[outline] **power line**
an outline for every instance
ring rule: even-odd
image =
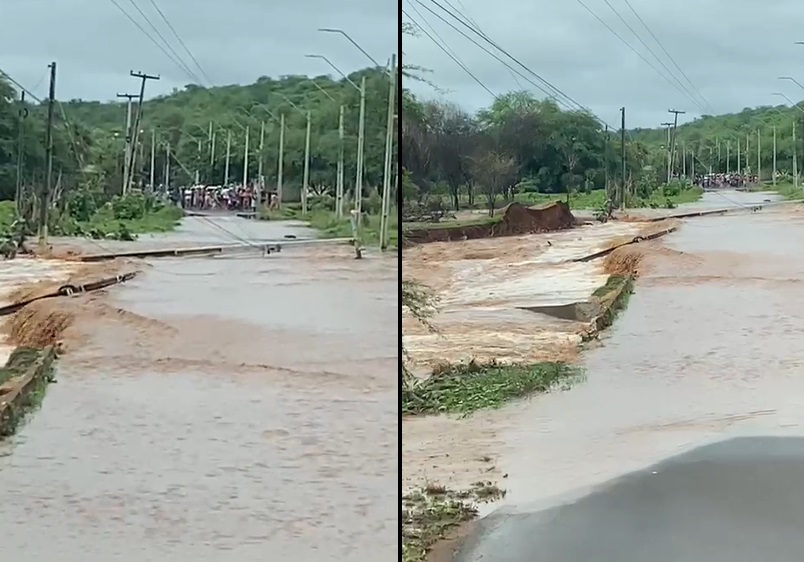
[[[492,91],[474,74],[462,63],[450,54],[451,53],[426,31],[421,24],[411,16],[402,7],[402,12],[416,27],[448,56],[452,60],[496,100],[499,96]]]
[[[609,0],[603,0],[604,2],[615,15],[636,38],[648,52],[664,69],[668,74],[682,89],[686,94],[700,109],[704,110],[703,106],[695,97],[688,87],[681,82],[664,62],[642,38],[633,28],[610,2]]]
[[[173,34],[181,46],[189,56],[199,70],[210,85],[213,85],[212,81],[204,69],[179,35],[173,26],[159,7],[155,0],[150,0],[150,2],[169,29]]]
[[[0,75],[4,76],[8,80],[23,92],[24,92],[36,102],[41,104],[44,102],[35,95],[28,89],[19,82],[15,80],[12,76],[4,71],[0,67]]]

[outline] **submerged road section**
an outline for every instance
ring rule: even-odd
[[[460,562],[519,562],[545,561],[657,562],[800,560],[804,542],[800,530],[804,522],[804,498],[797,492],[804,480],[804,358],[802,350],[804,287],[804,210],[796,206],[685,221],[677,232],[648,245],[639,280],[627,309],[597,346],[583,354],[588,380],[567,391],[538,396],[464,419],[465,448],[477,447],[471,435],[480,435],[499,472],[509,475],[503,484],[509,493],[495,512],[479,521],[452,560]],[[754,194],[729,194],[733,199],[758,197]]]
[[[133,280],[112,290],[106,299],[88,299],[66,338],[69,351],[59,362],[58,383],[49,388],[43,407],[14,438],[0,446],[0,523],[3,558],[19,561],[57,559],[62,562],[154,561],[263,562],[272,560],[356,562],[393,559],[398,551],[397,456],[398,271],[395,258],[369,254],[357,261],[350,246],[284,249],[280,254],[154,260]],[[176,236],[144,237],[140,245],[220,243],[220,231],[203,220],[187,219]],[[219,225],[248,239],[268,239],[305,232],[281,223],[250,222],[240,219],[211,219]]]

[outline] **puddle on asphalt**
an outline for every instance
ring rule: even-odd
[[[43,407],[14,440],[0,448],[13,453],[0,458],[0,483],[7,499],[0,503],[0,525],[4,530],[3,553],[19,560],[57,558],[65,562],[173,560],[253,562],[271,559],[354,561],[395,558],[398,547],[397,447],[398,281],[396,258],[369,257],[355,262],[349,248],[290,248],[273,256],[153,261],[137,279],[112,291],[109,302],[126,312],[105,314],[82,326],[89,339],[64,358]],[[281,222],[258,232],[259,225],[238,219],[238,229],[266,239],[283,235]],[[188,219],[181,244],[206,235],[208,226]]]

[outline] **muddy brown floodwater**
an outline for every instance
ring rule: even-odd
[[[0,447],[0,527],[3,531],[2,556],[17,560],[57,559],[63,562],[228,561],[353,561],[394,559],[398,549],[398,499],[397,452],[398,274],[396,257],[370,256],[355,262],[348,247],[290,248],[266,258],[248,256],[154,261],[138,279],[111,290],[107,300],[124,312],[81,321],[75,326],[84,340],[59,362],[58,383],[50,387],[44,406],[12,441]],[[221,218],[216,223],[250,238],[273,239],[288,233],[305,235],[299,228]],[[221,232],[204,219],[188,219],[174,240],[206,243],[220,241]],[[168,236],[141,244],[172,241]]]

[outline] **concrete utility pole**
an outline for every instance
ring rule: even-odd
[[[671,180],[672,175],[671,174],[671,128],[673,124],[672,122],[664,122],[660,125],[666,128],[666,150],[667,154],[666,163],[666,183],[669,184]]]
[[[307,202],[307,194],[309,186],[310,164],[310,153],[311,131],[311,113],[308,109],[306,113],[306,126],[305,149],[305,154],[303,176],[303,184],[301,196],[302,210],[302,214],[306,214],[308,209]]]
[[[678,115],[686,113],[683,111],[673,109],[669,109],[667,113],[672,113],[674,116],[671,143],[671,170],[673,166],[673,157],[675,150],[676,135],[677,131],[678,121]]]
[[[336,218],[341,219],[343,215],[344,183],[344,107],[342,104],[339,109],[339,143],[337,169],[336,184]]]
[[[390,59],[389,88],[389,93],[387,115],[386,145],[385,152],[381,212],[380,229],[380,250],[383,251],[387,248],[388,238],[387,227],[388,229],[388,215],[390,211],[390,201],[391,179],[394,124],[396,79],[395,81],[396,69],[396,56],[392,54]]]
[[[138,98],[136,115],[133,132],[132,146],[136,147],[139,141],[139,133],[142,120],[142,108],[144,99],[145,85],[148,80],[160,80],[159,75],[150,75],[140,72],[130,71],[130,76],[141,79],[141,84]],[[125,187],[124,194],[127,190],[131,183],[135,166],[136,150],[131,150],[130,160],[128,168],[128,175],[125,180]]]
[[[749,159],[750,153],[750,134],[746,133],[746,138],[745,153],[744,160],[745,164],[744,167],[744,171],[747,175],[750,171],[750,167],[749,165],[750,157]]]
[[[249,150],[249,135],[250,129],[248,125],[245,130],[245,140],[244,153],[243,176],[243,185],[244,189],[247,187],[248,181]]]
[[[777,139],[776,126],[772,126],[773,138],[773,145],[772,168],[773,166],[772,175],[772,182],[774,187],[776,186],[777,170]]]
[[[358,228],[362,223],[361,217],[362,211],[363,171],[364,151],[365,121],[366,79],[364,75],[361,79],[360,92],[360,103],[359,116],[358,137],[357,160],[357,166],[355,188],[355,209],[358,219]]]
[[[726,173],[729,174],[730,172],[730,141],[726,141]]]
[[[155,188],[155,165],[156,143],[156,132],[154,128],[151,135],[150,159],[149,180],[149,187],[150,193],[154,194]]]
[[[56,76],[56,62],[54,61],[49,65],[50,71],[50,79],[47,109],[46,150],[46,178],[44,189],[41,194],[39,204],[39,227],[38,231],[39,243],[42,248],[47,243],[48,231],[48,217],[53,177],[53,133],[55,98]]]
[[[207,155],[211,155],[213,151],[213,144],[214,134],[213,123],[214,122],[210,121],[208,129],[207,142]],[[212,182],[211,169],[206,173],[204,174],[205,184],[211,184]],[[210,165],[211,163],[211,156],[210,157]]]
[[[24,122],[28,115],[28,111],[25,105],[25,92],[22,90],[20,100],[20,108],[18,114],[18,137],[16,161],[16,173],[15,206],[18,218],[22,213],[22,188],[24,140],[24,130],[25,132]]]
[[[170,194],[170,156],[171,158],[170,143],[167,141],[165,149],[165,181],[164,181],[166,192]]]
[[[762,182],[761,181],[761,142],[760,131],[758,128],[756,132],[757,140],[757,169],[756,174],[758,183]]]
[[[214,181],[214,167],[216,152],[216,129],[213,128],[211,138],[209,164],[209,175],[208,180],[211,185]]]
[[[277,208],[281,209],[283,197],[283,184],[284,162],[284,144],[285,122],[285,118],[284,114],[280,114],[279,146],[277,168]]]
[[[737,157],[737,173],[739,176],[742,172],[741,150],[740,143],[740,139],[739,137],[736,139],[737,143],[736,155]]]
[[[625,206],[626,162],[626,146],[625,142],[626,130],[626,108],[622,106],[621,111],[621,181],[619,199],[620,210],[624,210]]]
[[[686,146],[684,142],[681,143],[682,161],[682,174],[686,179],[687,175],[687,157]]]
[[[225,160],[224,179],[224,186],[228,186],[229,182],[230,165],[231,149],[231,130],[227,131],[226,152]]]
[[[264,185],[263,176],[264,145],[265,121],[261,122],[260,132],[258,162],[258,179],[257,190],[255,194],[258,204],[261,202],[260,196],[263,190]]]
[[[138,98],[138,94],[125,94],[117,93],[116,97],[126,99],[126,115],[125,134],[124,163],[121,192],[124,197],[126,195],[128,186],[127,183],[130,175],[129,170],[131,163],[131,152],[134,150],[132,144],[132,100]]]
[[[793,134],[792,138],[793,144],[793,158],[792,162],[794,181],[794,185],[797,189],[799,184],[798,177],[797,153],[796,140],[796,127],[797,125],[794,121],[793,128]]]
[[[201,140],[197,140],[197,150],[196,163],[196,167],[194,175],[194,181],[195,185],[200,185],[200,172],[201,152],[202,144]]]

